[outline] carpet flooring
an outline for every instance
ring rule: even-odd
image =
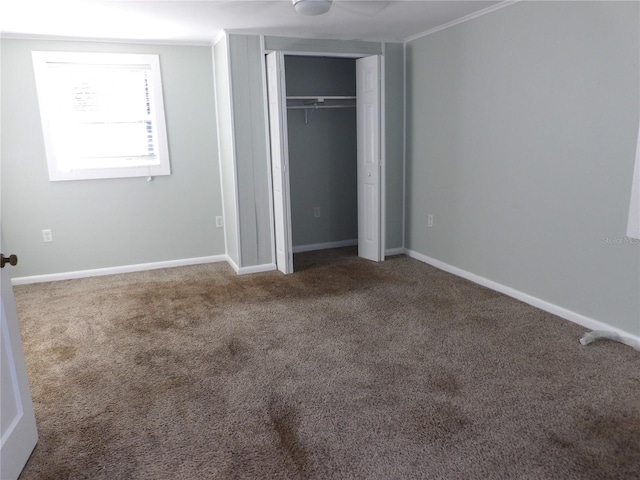
[[[20,479],[635,479],[640,477],[640,352],[616,342],[600,341],[584,347],[578,341],[586,329],[520,302],[404,256],[392,257],[380,265],[357,258],[353,249],[296,254],[296,273],[286,276],[275,272],[237,277],[226,264],[211,264],[15,287],[15,291],[40,439]]]

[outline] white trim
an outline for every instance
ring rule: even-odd
[[[237,275],[243,275],[250,274],[267,272],[277,270],[277,267],[275,263],[263,264],[254,266],[244,267],[239,267],[229,256],[225,255],[224,258]]]
[[[269,132],[270,125],[269,120],[269,109],[267,85],[266,60],[265,43],[265,38],[263,34],[260,37],[261,59],[262,92],[263,98],[264,119],[267,162],[267,171],[269,211],[270,232],[271,244],[271,263],[275,264],[277,260],[276,257],[275,232],[274,204],[273,193],[273,177],[271,153],[271,140]]]
[[[521,0],[507,0],[475,12],[452,21],[438,26],[421,33],[403,39],[405,44],[428,35],[438,32],[469,21],[493,12],[520,2]]]
[[[386,148],[386,125],[387,121],[386,114],[386,61],[385,57],[386,51],[386,43],[381,43],[382,52],[379,56],[379,67],[380,75],[379,82],[380,94],[379,98],[380,118],[380,196],[380,235],[379,256],[383,262],[385,258],[386,238],[386,169],[387,165]]]
[[[215,36],[211,42],[211,46],[215,46],[220,40],[226,36],[227,32],[223,29],[224,30],[220,30],[216,36]]]
[[[321,250],[338,248],[358,245],[358,239],[350,239],[352,240],[347,240],[332,242],[313,244],[302,245],[293,247],[293,253],[300,253],[304,252]]]
[[[406,254],[407,250],[403,247],[398,247],[400,248],[393,248],[385,250],[385,257],[390,256],[405,254]]]
[[[241,263],[240,229],[239,222],[239,204],[237,187],[238,183],[237,179],[236,158],[235,133],[235,120],[233,116],[233,101],[231,77],[231,66],[229,36],[223,29],[216,37],[216,41],[211,47],[213,69],[214,99],[216,112],[219,113],[218,96],[219,91],[216,82],[216,70],[215,47],[220,41],[225,40],[226,44],[227,67],[228,73],[229,95],[229,114],[231,137],[231,148],[232,162],[231,166],[233,179],[233,192],[235,211],[235,217],[236,245],[238,262]],[[223,211],[223,225],[225,244],[225,251],[228,255],[228,247],[229,243],[226,225],[226,220],[229,206],[225,204],[225,195],[223,169],[222,143],[220,133],[220,123],[217,119],[216,126],[221,195],[221,199]],[[236,272],[238,271],[238,266],[228,258],[228,260]]]
[[[228,64],[227,72],[228,74],[229,94],[230,126],[232,141],[232,170],[233,174],[234,190],[236,230],[236,243],[238,264],[242,266],[242,256],[240,220],[240,208],[239,204],[238,179],[237,166],[235,121],[234,102],[232,70],[232,63],[230,43],[231,43],[230,36],[225,30],[226,44],[226,52]]]
[[[225,255],[225,259],[229,265],[235,272],[237,274],[239,273],[240,267],[238,267],[238,266],[229,255]]]
[[[582,326],[590,330],[608,330],[633,339],[640,342],[640,337],[598,320],[586,316],[515,289],[445,263],[409,249],[405,249],[405,253],[410,257],[433,266],[439,269],[466,279],[478,284],[516,299],[540,309]]]
[[[406,185],[407,177],[406,173],[407,141],[407,54],[406,42],[403,45],[403,99],[403,123],[402,127],[403,129],[402,138],[403,142],[402,175],[403,182],[402,183],[402,241],[403,249],[406,244]]]
[[[237,270],[237,274],[240,275],[260,273],[274,271],[278,269],[275,263],[271,263],[269,264],[265,264],[247,267],[242,267]]]
[[[225,207],[225,202],[222,160],[222,145],[220,131],[220,122],[218,118],[216,118],[216,129],[218,156],[218,166],[220,182],[219,181],[221,199],[223,226],[223,234],[225,250],[225,255],[227,252],[227,247],[228,243],[227,232],[225,217],[228,212]],[[218,99],[218,88],[216,80],[216,70],[215,47],[215,43],[211,45],[212,68],[213,78],[214,99],[215,113],[219,112]],[[216,43],[223,38],[218,35],[217,37]],[[224,30],[219,33],[224,35]]]
[[[271,53],[275,51],[282,51],[285,56],[294,56],[317,57],[344,58],[349,58],[356,59],[374,55],[379,55],[380,53],[371,54],[361,53],[341,53],[319,52],[296,51],[282,50],[265,50],[265,54]]]
[[[56,281],[109,275],[167,268],[229,261],[226,255],[208,256],[156,262],[110,267],[96,269],[49,274],[23,277],[19,277],[12,279],[12,285],[20,285]]]
[[[76,42],[93,43],[108,43],[123,44],[146,45],[184,46],[189,46],[210,47],[213,42],[206,40],[199,41],[161,40],[137,39],[120,39],[93,37],[75,37],[50,35],[24,34],[8,32],[0,34],[0,40],[23,40],[46,41]]]

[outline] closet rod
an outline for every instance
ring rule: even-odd
[[[312,110],[323,109],[348,108],[354,108],[357,106],[355,105],[309,105],[305,106],[287,106],[287,109],[310,109]]]
[[[341,96],[324,95],[320,96],[287,96],[286,99],[289,100],[313,100],[317,101],[330,100],[355,100],[357,96]]]

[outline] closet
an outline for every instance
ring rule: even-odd
[[[357,187],[356,65],[354,58],[335,58],[286,55],[285,60],[287,120],[292,243],[293,253],[357,244],[358,232]]]
[[[283,273],[293,273],[293,251],[305,251],[357,244],[359,256],[375,261],[383,260],[382,174],[381,121],[381,56],[376,55],[359,58],[284,55],[280,50],[266,55],[267,90],[271,157],[276,266]]]

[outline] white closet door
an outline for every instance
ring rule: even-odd
[[[1,269],[0,320],[0,348],[1,382],[0,386],[1,410],[0,477],[3,480],[17,479],[27,461],[37,442],[38,436],[35,417],[28,379],[13,291],[9,271],[10,267],[8,263]],[[0,251],[3,247],[2,234],[0,230]]]
[[[283,273],[288,274],[293,272],[293,257],[290,210],[288,158],[288,145],[286,115],[286,92],[284,72],[284,52],[273,52],[268,54],[266,60],[271,156],[274,210],[276,261],[277,268]]]
[[[380,82],[381,60],[379,55],[359,58],[356,62],[357,128],[357,164],[358,212],[358,255],[363,258],[375,261],[383,260],[381,240],[381,155]]]

